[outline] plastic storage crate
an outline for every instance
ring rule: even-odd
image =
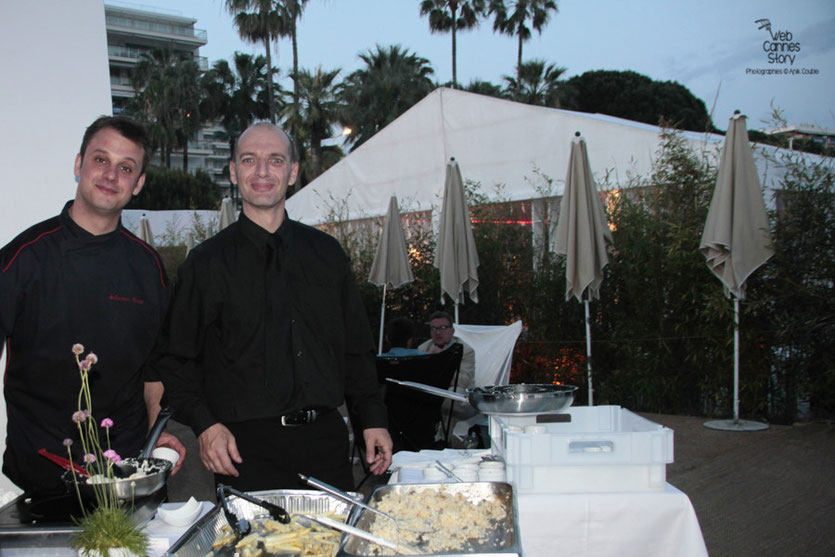
[[[492,452],[505,460],[507,477],[519,493],[541,492],[546,493],[650,491],[662,491],[666,483],[666,464],[673,462],[673,431],[618,406],[569,407],[570,421],[551,423],[537,423],[537,416],[490,416],[490,431]]]

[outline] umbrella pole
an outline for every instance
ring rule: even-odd
[[[382,354],[383,340],[384,325],[385,309],[385,304],[387,284],[384,283],[382,301],[381,307],[380,322],[380,326],[378,346],[378,355]]]
[[[588,396],[588,405],[593,407],[592,367],[591,366],[591,344],[590,321],[589,300],[587,296],[584,300],[585,314],[586,342],[587,366]]]
[[[457,302],[455,302],[454,307],[454,324],[458,324],[459,322],[459,306]]]
[[[733,396],[733,418],[735,423],[739,423],[739,299],[734,295],[734,373]]]
[[[769,428],[768,424],[755,421],[739,419],[739,299],[733,295],[734,307],[734,363],[733,386],[733,419],[715,420],[705,422],[704,426],[712,429],[730,431],[755,431]]]

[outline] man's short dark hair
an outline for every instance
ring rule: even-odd
[[[144,173],[149,162],[152,152],[149,138],[146,129],[139,123],[125,116],[117,115],[119,116],[102,116],[95,120],[86,130],[84,134],[79,152],[83,161],[87,146],[94,135],[103,129],[109,128],[113,129],[127,139],[139,145],[143,151],[143,159],[141,165],[140,175]]]
[[[453,325],[454,321],[450,314],[444,311],[435,311],[430,315],[429,320],[430,321],[437,319],[443,319],[447,320],[450,325]]]
[[[391,347],[395,347],[410,348],[409,341],[415,337],[416,333],[416,326],[414,322],[408,318],[404,317],[399,317],[390,321],[387,325],[387,334],[389,343]]]

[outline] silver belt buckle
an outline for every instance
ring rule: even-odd
[[[281,422],[282,426],[289,427],[293,427],[302,425],[306,425],[314,422],[318,414],[316,410],[311,409],[304,411],[304,415],[305,419],[303,423],[287,423],[286,420],[287,416],[281,416]],[[300,412],[297,412],[296,415],[300,414]]]

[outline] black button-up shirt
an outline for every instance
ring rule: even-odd
[[[238,221],[194,249],[181,267],[170,311],[151,364],[165,382],[167,396],[178,420],[191,426],[197,435],[215,423],[230,423],[277,416],[306,408],[337,408],[345,398],[364,428],[386,427],[386,415],[376,378],[373,338],[347,257],[335,239],[315,229],[286,218],[277,232],[272,235],[242,214]]]

